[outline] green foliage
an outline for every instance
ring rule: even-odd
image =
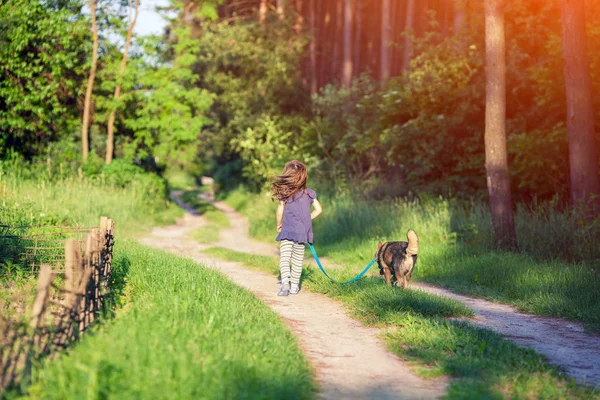
[[[212,157],[219,166],[238,159],[242,159],[245,179],[255,187],[260,188],[268,175],[281,168],[289,158],[301,158],[307,154],[306,148],[309,144],[300,134],[305,123],[302,117],[309,107],[309,99],[303,86],[298,67],[306,41],[304,37],[299,35],[285,22],[272,23],[262,30],[256,22],[241,20],[235,23],[223,22],[206,22],[201,25],[198,57],[194,70],[200,78],[198,85],[216,95],[215,100],[208,114],[212,122],[204,134],[206,149],[205,157]]]
[[[126,269],[127,277],[125,308],[117,311],[117,318],[97,328],[94,334],[85,335],[81,342],[67,354],[46,362],[34,369],[32,385],[27,394],[31,398],[58,399],[73,398],[144,399],[167,398],[187,399],[264,398],[309,399],[315,397],[312,372],[295,339],[279,318],[262,302],[245,290],[233,284],[218,272],[209,270],[188,259],[171,255],[127,241],[119,241],[115,249],[114,269]]]
[[[82,92],[82,84],[87,67],[87,53],[91,51],[87,18],[82,16],[76,2],[45,2],[37,0],[18,1],[10,0],[0,3],[0,43],[0,127],[0,157],[6,157],[7,150],[13,149],[28,157],[41,153],[48,143],[58,139],[61,135],[73,133],[78,124],[79,114],[78,99]]]
[[[159,44],[151,40],[147,42],[146,50],[149,60],[142,60],[136,65],[130,66],[135,69],[142,89],[131,93],[124,98],[132,98],[136,103],[136,112],[126,118],[126,126],[133,131],[133,138],[124,151],[126,157],[143,159],[150,156],[159,162],[166,163],[172,166],[187,166],[195,160],[201,143],[199,139],[201,130],[208,121],[205,112],[212,104],[212,96],[205,90],[194,86],[199,77],[191,70],[200,49],[198,41],[190,37],[190,28],[180,27],[175,30],[177,41],[173,48],[173,60],[156,65],[151,61],[158,56]]]

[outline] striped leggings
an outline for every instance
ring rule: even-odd
[[[292,285],[298,285],[301,277],[304,256],[305,244],[298,244],[288,240],[280,240],[280,261],[279,265],[282,284],[291,282]],[[289,268],[291,263],[291,269]]]

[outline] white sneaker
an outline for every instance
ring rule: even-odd
[[[300,290],[300,289],[299,285],[296,285],[292,284],[290,289],[289,294],[298,294]]]

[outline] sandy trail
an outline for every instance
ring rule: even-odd
[[[567,374],[580,382],[600,389],[600,335],[585,333],[581,324],[556,318],[537,316],[520,312],[512,306],[456,294],[446,289],[415,281],[411,286],[425,292],[458,300],[473,310],[476,316],[468,321],[483,327],[496,331],[520,346],[529,347],[546,356],[549,362],[564,369]],[[231,228],[222,232],[222,241],[217,245],[235,250],[256,254],[278,256],[276,245],[246,240],[242,248],[236,243],[224,239],[228,237],[247,238],[249,225],[246,219],[225,203],[213,201],[209,194],[203,194],[201,197],[209,201],[226,214],[231,223]],[[325,267],[333,269],[341,267],[321,258]],[[307,250],[307,262],[315,265],[314,261]]]
[[[207,223],[200,216],[194,215],[190,211],[174,226],[153,229],[151,236],[140,240],[144,244],[188,257],[208,267],[219,270],[240,286],[247,288],[279,314],[297,338],[305,354],[315,369],[315,377],[320,390],[319,397],[326,399],[425,399],[439,398],[446,393],[447,379],[426,380],[415,375],[408,364],[386,350],[383,342],[378,336],[381,330],[363,326],[348,315],[341,304],[323,295],[303,291],[300,295],[283,298],[276,295],[278,285],[276,276],[264,272],[248,270],[238,263],[218,260],[200,252],[208,247],[188,237],[189,232]],[[227,212],[232,228],[221,231],[221,241],[216,245],[256,254],[277,255],[277,248],[271,245],[250,240],[245,219],[229,208]]]

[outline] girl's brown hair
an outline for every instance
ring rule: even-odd
[[[286,164],[281,175],[274,177],[271,187],[272,195],[272,200],[276,199],[285,201],[293,196],[297,193],[306,189],[307,175],[307,168],[301,161],[293,160]]]

